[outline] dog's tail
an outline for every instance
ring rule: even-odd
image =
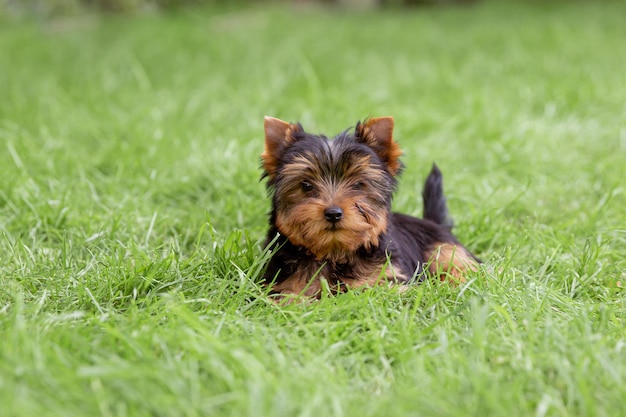
[[[422,194],[423,198],[423,208],[424,206],[423,218],[431,221],[444,227],[450,231],[453,227],[453,221],[449,216],[445,197],[443,191],[443,180],[442,173],[434,162],[432,168],[425,182]]]

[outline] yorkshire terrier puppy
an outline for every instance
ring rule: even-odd
[[[423,219],[391,212],[391,201],[402,166],[399,158],[402,152],[393,138],[393,117],[374,118],[357,123],[355,129],[342,132],[331,140],[324,136],[306,133],[300,124],[293,124],[266,116],[264,121],[265,143],[262,162],[272,205],[266,245],[272,254],[264,275],[265,283],[270,286],[272,294],[297,294],[319,298],[324,287],[337,292],[366,285],[371,286],[384,282],[403,284],[422,280],[428,275],[455,282],[463,282],[468,271],[475,270],[480,260],[465,248],[451,233],[452,223],[448,216],[440,171],[434,164],[423,188]]]

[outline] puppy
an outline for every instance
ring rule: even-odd
[[[468,271],[475,270],[480,260],[464,247],[451,232],[452,226],[443,192],[442,174],[434,164],[423,188],[423,219],[391,212],[391,200],[402,168],[400,148],[393,138],[393,117],[380,117],[366,120],[332,138],[305,132],[299,123],[290,123],[266,116],[264,123],[265,131],[265,147],[262,157],[262,165],[272,203],[266,246],[272,254],[264,274],[264,280],[274,294],[296,294],[319,298],[325,286],[335,293],[362,286],[371,286],[384,282],[403,284],[421,280],[430,275],[442,280],[463,282]]]

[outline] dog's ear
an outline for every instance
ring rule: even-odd
[[[359,122],[355,130],[355,134],[358,141],[365,144],[374,150],[379,157],[387,166],[390,173],[395,176],[401,171],[402,165],[399,158],[402,152],[398,144],[393,139],[393,132],[394,122],[393,117],[388,116],[368,119],[363,122]]]
[[[264,120],[265,140],[265,146],[264,151],[261,156],[266,175],[272,179],[279,165],[281,157],[286,147],[294,141],[293,132],[303,130],[299,124],[292,124],[273,117],[265,116]]]

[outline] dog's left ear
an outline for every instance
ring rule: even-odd
[[[286,147],[294,141],[293,133],[302,130],[300,124],[292,124],[273,117],[265,116],[264,120],[265,140],[265,149],[261,156],[263,163],[263,167],[267,176],[273,179],[280,164],[281,157]]]
[[[358,141],[367,145],[375,151],[375,152],[387,166],[390,173],[395,176],[400,172],[402,165],[399,158],[402,152],[398,144],[393,139],[393,132],[394,122],[393,117],[382,117],[367,119],[363,123],[359,122],[356,127],[355,134]]]

